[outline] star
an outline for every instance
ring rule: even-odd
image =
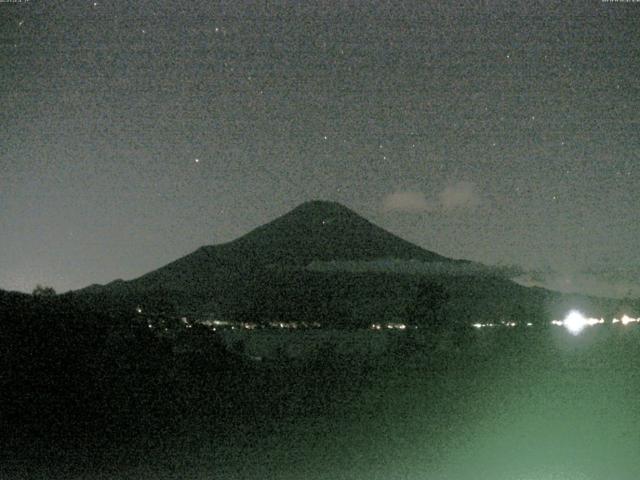
[[[195,158],[195,163],[199,163],[200,161],[200,159],[199,158]]]

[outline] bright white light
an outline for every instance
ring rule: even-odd
[[[636,323],[640,322],[640,317],[638,318],[629,317],[629,316],[625,314],[620,318],[613,318],[611,323],[614,324],[622,323],[625,326],[631,323]]]
[[[554,320],[550,323],[557,326],[564,326],[568,331],[574,335],[578,335],[586,326],[594,326],[605,323],[604,319],[586,317],[580,312],[572,309],[564,320]],[[620,320],[614,319],[613,324]]]
[[[626,315],[622,315],[624,316],[621,319],[621,323],[622,321],[623,325],[626,325],[633,322],[637,322],[638,320],[639,319],[632,318]]]
[[[589,323],[588,321],[580,312],[573,310],[567,316],[563,322],[564,327],[573,335],[578,335]]]

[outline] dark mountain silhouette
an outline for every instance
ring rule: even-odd
[[[137,285],[185,288],[195,288],[199,285],[227,279],[266,267],[282,266],[303,267],[314,261],[359,260],[371,260],[384,258],[409,259],[431,262],[454,262],[452,260],[421,248],[396,236],[373,224],[349,209],[337,203],[321,201],[311,201],[303,204],[281,217],[229,243],[213,246],[205,246],[190,254],[134,281]]]
[[[419,247],[396,236],[373,224],[346,207],[334,202],[312,201],[303,204],[281,217],[252,231],[236,240],[223,244],[203,247],[161,268],[128,282],[117,280],[104,286],[92,285],[84,291],[97,292],[106,289],[119,291],[161,288],[171,290],[197,290],[214,286],[220,282],[231,282],[235,279],[266,268],[283,267],[304,267],[315,261],[371,260],[388,258],[429,262],[444,262],[469,263],[465,261],[449,259]]]
[[[449,307],[437,306],[443,314],[461,321],[477,320],[478,312],[485,318],[508,318],[525,313],[543,319],[558,301],[558,295],[541,289],[531,289],[517,285],[494,270],[465,260],[454,260],[421,248],[386,231],[338,203],[313,200],[303,204],[279,218],[233,241],[223,244],[203,247],[167,265],[131,281],[116,280],[104,286],[94,285],[78,292],[78,295],[116,298],[130,307],[143,306],[147,310],[181,314],[210,315],[239,320],[267,321],[280,320],[306,320],[337,325],[362,326],[375,319],[395,321],[417,315],[424,316],[431,310],[429,289],[441,289]],[[437,273],[423,274],[388,271],[318,271],[309,265],[346,262],[365,263],[387,259],[443,266],[470,267],[474,274],[447,275],[441,268]]]
[[[426,261],[451,261],[447,258],[423,249],[400,238],[373,224],[342,205],[333,202],[313,201],[301,205],[285,215],[251,232],[226,246],[233,253],[253,257],[252,261],[296,265],[305,265],[315,260],[325,261],[334,260],[370,260],[382,258],[412,259]]]

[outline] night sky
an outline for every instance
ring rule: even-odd
[[[142,275],[204,245],[229,241],[311,199],[336,200],[389,230],[421,246],[447,256],[563,272],[640,267],[640,4],[596,1],[493,2],[387,1],[316,2],[174,1],[0,1],[0,288],[29,291],[39,282],[60,291]]]

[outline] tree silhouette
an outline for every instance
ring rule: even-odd
[[[32,293],[34,295],[32,296],[43,297],[51,297],[56,295],[56,292],[52,287],[44,286],[37,284]]]
[[[408,309],[409,320],[416,322],[435,332],[444,330],[447,326],[446,306],[449,299],[449,295],[444,286],[436,282],[425,280],[419,283],[415,300]]]

